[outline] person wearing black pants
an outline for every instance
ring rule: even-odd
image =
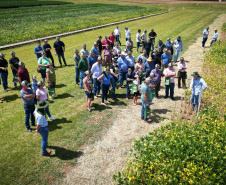
[[[56,42],[54,44],[55,55],[57,55],[59,60],[60,65],[62,68],[61,56],[65,65],[66,66],[67,66],[66,61],[64,55],[65,49],[65,45],[62,41],[61,42],[59,37],[58,37],[56,37]]]
[[[51,59],[54,69],[55,68],[54,64],[54,60],[50,50],[51,50],[51,46],[48,44],[48,40],[46,38],[44,41],[43,49],[46,54],[46,57]]]

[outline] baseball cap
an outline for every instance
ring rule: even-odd
[[[85,71],[86,76],[87,75],[91,73],[87,70],[88,71]]]
[[[160,68],[160,65],[158,64],[155,65],[156,68]]]
[[[149,77],[145,79],[145,82],[150,82],[151,80]]]
[[[170,64],[169,62],[168,67],[172,67],[173,66],[171,62]]]
[[[97,60],[102,60],[102,57],[100,56],[98,56]]]
[[[46,83],[42,81],[38,81],[37,84],[38,87],[45,84]]]
[[[154,77],[155,75],[152,71],[150,74],[151,77]]]
[[[98,36],[98,38],[102,38],[102,36]]]
[[[36,79],[36,76],[34,75],[33,74],[32,79]]]
[[[19,66],[21,66],[26,65],[22,62],[23,61],[19,62]]]
[[[74,52],[79,52],[79,50],[77,49],[75,49]]]
[[[27,82],[29,81],[23,80],[25,81],[22,81],[21,85],[24,86],[29,86],[31,84]]]
[[[15,52],[13,51],[11,51],[10,54],[13,55],[14,54],[15,56]]]
[[[184,61],[184,57],[181,57],[180,60],[183,61]]]

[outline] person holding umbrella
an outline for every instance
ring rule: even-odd
[[[46,150],[48,142],[48,138],[49,132],[48,127],[48,123],[45,117],[45,109],[48,107],[49,103],[48,101],[42,100],[41,100],[37,106],[37,107],[34,112],[35,117],[37,122],[36,131],[35,129],[35,134],[40,134],[42,138],[41,144],[42,150],[42,156],[48,156],[52,153],[51,152],[50,150]]]
[[[190,91],[192,91],[191,99],[190,99],[192,106],[192,110],[197,109],[198,102],[201,97],[199,97],[202,92],[206,90],[207,86],[206,82],[201,78],[198,72],[192,72],[194,73],[190,76],[193,76],[193,79],[191,80],[190,87]]]

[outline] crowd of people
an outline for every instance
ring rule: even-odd
[[[162,80],[165,84],[165,99],[169,97],[174,101],[175,76],[178,75],[178,88],[182,88],[186,89],[187,70],[187,64],[182,56],[178,62],[179,55],[183,50],[183,43],[180,35],[173,43],[168,37],[165,44],[160,38],[156,43],[157,34],[152,28],[148,35],[145,29],[142,34],[139,28],[136,37],[136,52],[141,54],[136,59],[133,55],[133,50],[134,46],[131,36],[131,31],[125,26],[125,49],[122,50],[121,30],[116,26],[109,36],[105,36],[102,42],[102,36],[98,36],[97,40],[93,45],[90,52],[86,49],[86,44],[83,44],[81,50],[75,48],[73,57],[75,68],[75,84],[85,91],[86,99],[87,111],[92,112],[91,105],[91,101],[102,96],[101,105],[105,106],[109,103],[108,98],[108,92],[113,100],[117,98],[116,89],[120,90],[126,86],[127,91],[125,97],[128,101],[132,97],[134,106],[136,106],[138,97],[141,95],[142,104],[141,115],[141,119],[147,122],[150,112],[150,106],[154,97],[159,99],[159,93]],[[46,150],[48,138],[48,131],[45,113],[51,121],[55,119],[50,113],[48,99],[53,99],[57,97],[55,92],[56,78],[55,70],[56,64],[53,56],[51,52],[52,47],[48,43],[46,38],[42,47],[40,40],[34,50],[34,53],[37,57],[37,71],[41,76],[42,81],[37,81],[35,75],[32,76],[32,83],[30,80],[30,76],[24,62],[20,61],[15,52],[11,51],[11,57],[9,61],[13,76],[14,88],[17,88],[18,82],[21,89],[20,94],[24,105],[25,115],[25,125],[28,131],[32,132],[31,127],[36,125],[36,133],[40,133],[42,137],[42,155],[50,155],[51,152]],[[197,108],[200,92],[205,90],[207,86],[205,82],[196,71],[191,75],[195,77],[191,80],[190,89],[192,91],[191,102],[193,110]],[[8,92],[8,63],[1,52],[0,57],[0,69],[1,79],[5,92]],[[66,60],[64,55],[65,49],[65,45],[58,36],[53,46],[55,55],[58,56],[60,67],[62,67],[61,58],[65,66],[67,66]],[[208,26],[203,32],[203,37],[202,48],[205,45],[209,32]],[[216,29],[211,44],[217,40],[218,34]],[[46,88],[45,81],[48,83],[48,89]],[[173,68],[177,65],[177,71]],[[104,70],[101,69],[104,64]],[[34,108],[37,103],[37,109]],[[37,121],[35,125],[35,116]],[[4,101],[0,98],[1,103]]]

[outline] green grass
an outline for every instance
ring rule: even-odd
[[[21,41],[43,37],[66,32],[82,29],[104,24],[123,20],[164,11],[154,7],[141,7],[137,10],[137,6],[127,6],[107,4],[96,4],[90,3],[88,4],[79,4],[61,5],[41,6],[33,7],[31,12],[31,7],[26,7],[6,9],[1,10],[0,19],[0,24],[5,26],[0,28],[0,33],[2,36],[0,39],[0,45],[15,43]]]
[[[74,85],[74,66],[66,68],[60,68],[56,69],[57,83],[61,86],[55,90],[61,96],[50,104],[50,111],[54,117],[60,119],[53,122],[49,122],[50,131],[49,138],[49,145],[57,148],[53,149],[53,156],[57,152],[56,156],[48,158],[41,157],[40,136],[27,132],[24,123],[24,114],[23,105],[19,94],[19,90],[14,90],[4,93],[1,87],[0,93],[4,98],[4,103],[0,105],[1,119],[0,129],[1,137],[0,143],[1,147],[1,155],[0,168],[1,172],[0,179],[0,184],[48,184],[63,176],[66,168],[72,167],[76,164],[76,160],[82,145],[100,137],[100,133],[112,123],[111,117],[114,116],[115,109],[110,109],[102,110],[98,102],[95,101],[95,111],[89,115],[86,109],[84,92]],[[138,28],[150,30],[153,27],[159,36],[157,38],[165,41],[167,37],[171,37],[173,41],[179,35],[181,35],[185,49],[194,42],[197,37],[202,35],[202,30],[214,20],[221,12],[219,11],[204,11],[188,9],[184,11],[180,10],[159,16],[149,18],[118,25],[122,31],[122,36],[121,40],[123,44],[125,43],[124,32],[124,26],[128,26],[132,33],[132,40],[135,40],[135,35]],[[65,37],[60,39],[66,44],[66,49],[65,56],[68,64],[73,65],[73,50],[76,48],[81,49],[83,43],[86,43],[89,51],[98,35],[110,35],[110,32],[116,28],[114,26]],[[27,68],[31,75],[36,74],[38,80],[42,79],[36,71],[37,65],[37,60],[33,51],[36,44],[31,44],[11,49],[5,50],[7,61],[10,56],[10,51],[14,50],[21,61],[25,62]],[[120,92],[120,101],[122,105],[125,105],[125,90]],[[13,87],[12,78],[12,74],[9,69],[9,86]],[[53,46],[54,39],[48,42]],[[60,64],[55,56],[56,65]],[[92,124],[97,118],[97,124]],[[110,119],[108,124],[104,119]],[[136,58],[139,54],[134,53]],[[93,122],[88,122],[93,119]]]
[[[0,0],[0,9],[11,8],[25,7],[38,6],[51,5],[55,5],[70,4],[70,2],[60,1],[47,1],[31,0],[10,0],[4,1],[6,0]]]

